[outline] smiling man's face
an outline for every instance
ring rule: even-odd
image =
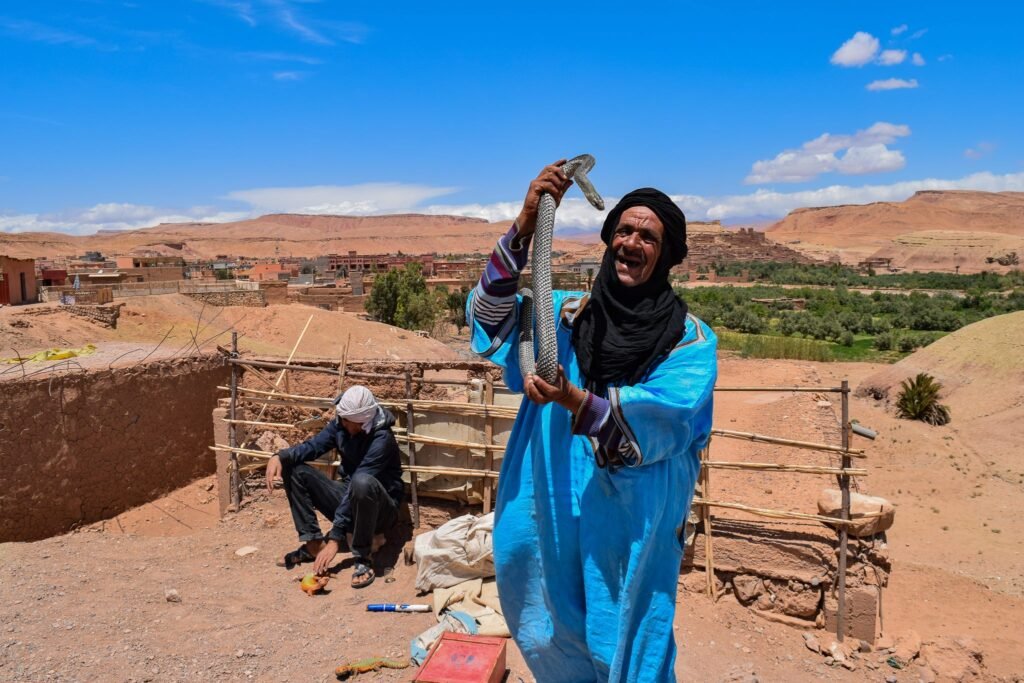
[[[615,259],[616,273],[621,283],[627,287],[638,286],[648,281],[653,273],[660,257],[663,245],[664,227],[657,215],[646,206],[634,206],[624,211],[613,234],[611,246]]]

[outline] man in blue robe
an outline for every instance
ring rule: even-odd
[[[519,273],[525,266],[540,197],[545,191],[559,201],[570,185],[557,161],[532,181],[519,218],[500,240],[467,304],[474,351],[503,367],[507,385],[526,394],[505,452],[500,478],[493,541],[499,591],[506,620],[534,676],[543,683],[605,681],[645,683],[675,681],[673,621],[677,583],[683,550],[681,538],[700,465],[698,453],[708,442],[712,419],[712,392],[716,377],[716,338],[708,326],[690,314],[669,283],[669,270],[686,256],[685,217],[669,197],[650,187],[628,193],[608,215],[600,235],[608,246],[591,293],[554,291],[560,373],[553,385],[534,375],[520,377],[516,332],[521,299],[516,293]]]

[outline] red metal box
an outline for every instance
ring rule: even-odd
[[[502,683],[506,670],[506,652],[507,638],[477,636],[445,632],[428,656],[420,670],[414,679],[414,683]]]

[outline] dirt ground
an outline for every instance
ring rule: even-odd
[[[90,342],[97,347],[95,353],[65,362],[29,362],[23,366],[0,364],[0,381],[20,378],[23,373],[44,372],[53,367],[59,372],[135,365],[142,361],[193,355],[197,346],[211,352],[217,345],[230,346],[231,331],[239,332],[239,348],[243,354],[288,357],[308,320],[310,325],[296,350],[296,357],[307,359],[323,358],[339,361],[348,345],[348,359],[380,358],[449,360],[457,358],[456,353],[440,341],[421,337],[409,331],[359,318],[355,315],[295,304],[257,307],[209,307],[182,294],[125,298],[117,328],[112,330],[71,314],[54,303],[0,308],[0,358],[27,356],[50,347],[79,348]]]
[[[283,493],[257,494],[242,511],[219,521],[213,480],[207,478],[159,500],[71,534],[32,543],[0,545],[0,679],[18,681],[55,680],[333,680],[333,667],[348,660],[372,655],[403,656],[411,638],[431,624],[430,614],[366,614],[365,602],[415,602],[414,568],[403,565],[399,554],[412,529],[396,534],[379,558],[377,582],[359,593],[348,587],[349,563],[345,558],[328,595],[308,598],[294,581],[301,573],[277,568],[273,560],[296,544]],[[850,415],[880,432],[879,440],[854,444],[868,449],[866,491],[891,498],[899,508],[887,541],[894,563],[890,585],[884,593],[883,628],[888,635],[916,629],[925,641],[943,636],[971,636],[984,652],[987,680],[1015,680],[1024,670],[1021,528],[1012,523],[1022,498],[1021,486],[969,458],[948,456],[972,452],[956,425],[940,428],[897,420],[873,399],[854,399]],[[866,654],[855,672],[826,666],[824,658],[807,650],[800,631],[760,619],[725,595],[715,605],[703,594],[681,591],[676,619],[679,679],[704,681],[919,680],[923,672],[916,665],[898,672],[881,662],[885,655]],[[721,428],[834,440],[836,405],[820,405],[827,395],[717,394],[716,422]],[[846,376],[854,386],[879,366],[722,358],[719,384],[832,384]],[[758,488],[716,474],[716,492],[749,495],[783,509],[809,510],[823,481],[814,478]],[[773,457],[775,453],[740,444],[728,447],[716,440],[715,457]],[[509,647],[510,682],[533,681],[514,646]],[[409,680],[408,670],[363,675],[363,680]],[[440,523],[452,511],[441,509],[425,518]],[[257,552],[241,558],[234,551],[255,545]],[[174,589],[182,601],[168,602],[164,591]]]

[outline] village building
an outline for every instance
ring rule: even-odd
[[[5,256],[0,256],[0,305],[16,305],[37,302],[37,285],[35,275],[34,259],[21,259]]]

